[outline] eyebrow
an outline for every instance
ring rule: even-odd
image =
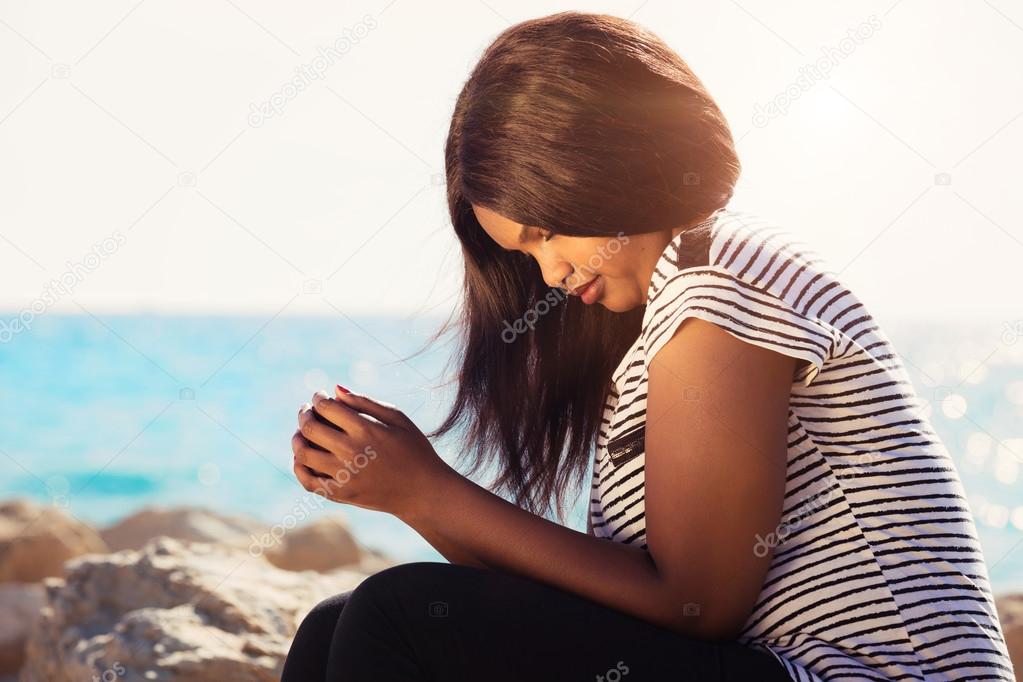
[[[523,225],[518,236],[517,243],[521,245],[526,243],[528,239],[528,226]]]

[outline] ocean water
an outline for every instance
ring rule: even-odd
[[[397,405],[425,431],[439,424],[451,399],[451,387],[439,388],[452,347],[442,339],[429,351],[406,361],[440,325],[441,318],[338,317],[334,318],[44,314],[34,320],[31,329],[5,336],[0,344],[0,499],[19,495],[59,505],[81,520],[104,526],[145,505],[196,505],[256,517],[271,527],[304,515],[343,514],[361,542],[403,560],[444,560],[416,532],[388,514],[327,502],[304,491],[292,475],[290,439],[297,425],[297,409],[317,391],[341,384]],[[1006,321],[917,323],[894,320],[885,325],[940,436],[953,456],[969,496],[996,592],[1023,590],[1023,392],[1023,327]],[[570,525],[583,530],[585,499],[577,498]],[[456,438],[438,442],[440,455],[453,462]]]

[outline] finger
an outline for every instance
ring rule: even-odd
[[[331,398],[326,392],[321,390],[316,392],[311,399],[311,403],[316,414],[324,420],[332,424],[340,430],[345,431],[345,424],[354,432],[355,426],[361,417],[356,411]]]
[[[336,400],[350,408],[369,415],[388,425],[407,427],[411,425],[411,420],[399,409],[393,404],[373,399],[361,394],[342,392],[336,389]]]
[[[305,438],[299,430],[292,435],[292,447],[296,461],[308,467],[314,474],[333,477],[340,464],[335,455],[319,448]]]
[[[330,452],[327,450],[318,444],[308,440],[303,437],[302,443],[316,450],[323,452]],[[292,442],[293,452],[296,441],[293,435]],[[297,429],[296,434],[301,435],[301,431]]]
[[[304,475],[305,482],[303,486],[308,491],[319,495],[336,502],[343,502],[340,496],[340,491],[345,483],[329,476],[320,475],[316,473],[308,467],[296,461],[295,465],[300,472]]]
[[[390,423],[375,416],[364,410],[360,410],[356,405],[346,405],[342,398],[351,395],[351,392],[346,392],[341,390],[341,385],[339,382],[333,390],[333,397],[335,397],[335,402],[340,405],[354,411],[358,414],[364,414],[370,418],[375,423]],[[392,405],[377,401],[377,404],[392,408],[397,414],[398,418],[404,417],[400,410]],[[315,408],[315,399],[312,404]]]
[[[300,410],[298,420],[300,431],[305,438],[327,450],[336,454],[351,452],[352,443],[348,435],[331,425],[323,422],[316,414],[311,405],[307,403]]]
[[[302,436],[300,431],[296,431],[291,440],[292,446],[294,463],[298,463],[298,453],[295,448],[300,444],[309,448],[323,452],[327,452],[315,444],[308,441]],[[316,476],[321,476],[321,475],[305,466],[304,469],[310,474]],[[297,440],[296,437],[301,438],[301,441]]]
[[[296,460],[293,465],[293,471],[301,486],[308,491],[326,497],[325,491],[319,483],[319,478],[311,473],[307,467]]]
[[[356,409],[330,397],[324,391],[318,391],[312,398],[313,409],[319,417],[344,433],[348,434],[354,441],[367,440],[370,427],[382,425],[381,421],[371,416],[362,414]]]

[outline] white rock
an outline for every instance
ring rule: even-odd
[[[294,572],[279,569],[245,550],[204,543],[186,543],[161,536],[138,551],[128,550],[102,556],[92,555],[69,562],[66,581],[46,580],[47,602],[27,641],[27,661],[20,674],[19,682],[77,682],[94,678],[131,682],[150,680],[178,682],[277,682],[296,628],[313,605],[330,595],[356,587],[366,574],[343,570],[324,575],[310,571]]]
[[[37,582],[46,577],[58,577],[63,575],[65,560],[92,552],[107,552],[107,547],[98,534],[92,527],[71,517],[58,507],[40,505],[26,499],[15,499],[0,503],[0,582]]]
[[[265,527],[259,521],[240,516],[229,515],[202,508],[149,506],[126,517],[114,524],[101,530],[101,535],[112,552],[127,549],[138,549],[154,538],[164,536],[186,541],[219,543],[243,548],[252,541],[249,534],[261,532]]]
[[[344,567],[358,567],[367,554],[356,541],[343,516],[335,515],[318,518],[308,524],[279,533],[274,537],[273,529],[259,536],[260,544],[267,559],[271,564],[286,570],[313,570],[325,572]]]
[[[0,588],[0,682],[3,682],[3,676],[17,672],[24,661],[25,639],[36,619],[44,600],[44,591],[41,584],[15,583],[1,583]]]

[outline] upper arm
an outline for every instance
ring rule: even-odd
[[[699,631],[711,637],[732,638],[742,628],[759,594],[774,552],[759,556],[755,550],[779,524],[786,480],[789,396],[797,359],[740,339],[712,323],[695,317],[685,319],[649,362],[645,454],[645,489],[646,539],[649,552],[673,598],[673,606],[681,618],[698,611]],[[698,608],[682,609],[685,603],[697,603]]]

